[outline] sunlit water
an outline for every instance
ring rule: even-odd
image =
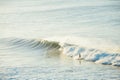
[[[90,0],[0,0],[0,80],[120,80],[120,67],[119,69],[120,62],[120,36],[119,38],[120,32],[120,0],[94,0],[88,1]],[[38,39],[44,39],[72,44],[72,46],[68,45],[66,47],[62,46],[65,51],[61,52],[57,51],[51,52],[46,52],[56,47],[60,47],[55,43],[43,43],[31,41],[31,38]],[[73,56],[77,51],[76,49],[81,49],[81,47],[86,50],[87,49],[92,51],[87,57],[82,56],[89,61],[79,60],[74,60],[70,57],[68,57],[62,54],[63,52],[67,55]],[[92,60],[92,59],[96,59],[96,55],[91,54],[98,54],[102,53],[109,56],[102,59],[100,55],[100,60],[92,62],[88,62]],[[116,65],[116,63],[118,67],[111,65]],[[108,64],[106,65],[100,65],[102,64]],[[13,38],[11,41],[11,37]]]

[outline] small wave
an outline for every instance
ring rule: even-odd
[[[60,47],[59,43],[57,42],[44,40],[40,39],[41,40],[31,39],[21,39],[17,38],[11,39],[6,38],[4,39],[0,39],[0,45],[2,45],[0,49],[1,50],[7,50],[14,49],[18,48],[18,49],[22,48],[26,49],[24,48],[29,49],[39,49],[37,50],[41,49],[45,49],[47,50],[54,49],[59,49]]]
[[[59,53],[56,52],[59,51],[61,52],[58,52],[66,56],[71,57],[74,59],[81,60],[91,61],[97,63],[103,64],[105,65],[109,65],[120,66],[120,52],[115,51],[111,51],[111,52],[104,49],[102,50],[101,48],[93,47],[86,47],[82,45],[79,45],[71,43],[71,44],[67,41],[58,41],[54,39],[53,39],[54,41],[49,40],[45,39],[47,40],[37,39],[22,39],[16,38],[12,39],[7,38],[3,39],[0,39],[0,51],[3,50],[25,50],[27,49],[29,51],[35,51],[40,50],[41,52],[41,49],[43,54],[45,52],[49,54],[47,55],[51,55],[52,53],[52,56]],[[90,46],[89,44],[88,46]]]

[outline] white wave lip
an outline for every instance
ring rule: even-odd
[[[65,37],[61,39],[62,38],[55,37],[54,38],[50,38],[47,40],[54,40],[62,42],[60,43],[63,53],[64,54],[73,58],[74,59],[90,61],[101,64],[107,65],[120,66],[120,53],[119,48],[120,50],[119,44],[113,43],[109,41],[106,41],[106,42],[102,40],[96,39],[81,38],[75,37]]]

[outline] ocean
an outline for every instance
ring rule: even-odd
[[[0,0],[0,80],[119,80],[120,78],[120,0]]]

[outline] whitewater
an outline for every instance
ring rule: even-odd
[[[0,80],[119,80],[120,78],[120,9],[119,0],[90,0],[92,1],[86,0],[46,0],[10,0],[12,1],[6,0],[0,0]]]

